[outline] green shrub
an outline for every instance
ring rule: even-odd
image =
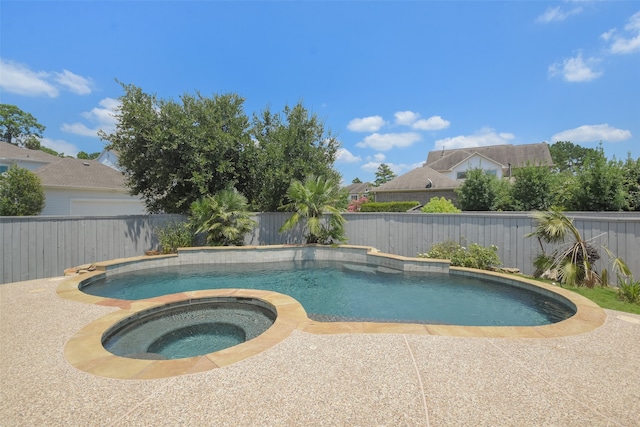
[[[420,203],[416,201],[410,201],[406,202],[370,202],[362,205],[360,211],[363,212],[406,212],[411,209],[419,205]]]
[[[429,213],[457,213],[462,212],[450,200],[443,197],[434,197],[425,205],[421,209],[422,212]]]
[[[416,255],[420,258],[445,259],[449,259],[452,266],[456,266],[480,269],[488,270],[492,267],[500,266],[502,262],[497,254],[498,246],[492,245],[488,248],[483,247],[474,242],[467,248],[451,241],[447,241],[440,243],[434,244],[427,253],[423,253]]]
[[[37,215],[41,213],[45,206],[45,197],[40,178],[32,172],[24,168],[18,167],[11,167],[6,171],[0,174],[0,216],[28,216]]]
[[[640,281],[634,279],[630,276],[623,278],[619,276],[618,298],[626,302],[632,303],[636,303],[640,304]]]
[[[177,253],[177,248],[184,247],[189,247],[193,245],[194,235],[193,230],[187,222],[173,221],[155,229],[160,245],[162,254]]]

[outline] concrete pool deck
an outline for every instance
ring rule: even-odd
[[[480,338],[403,334],[317,334],[294,330],[291,335],[267,350],[229,366],[192,374],[151,380],[119,380],[93,375],[74,368],[64,357],[65,344],[84,326],[120,308],[75,302],[59,297],[56,291],[63,278],[52,278],[0,285],[0,426],[92,425],[111,426],[150,425],[187,425],[272,426],[315,425],[407,426],[490,425],[629,426],[640,425],[640,316],[607,310],[604,325],[581,334],[556,338]]]

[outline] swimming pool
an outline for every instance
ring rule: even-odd
[[[575,309],[554,298],[529,290],[477,278],[440,273],[419,273],[377,268],[368,264],[336,261],[303,260],[283,262],[215,265],[209,264],[186,265],[142,270],[112,275],[93,282],[82,288],[83,292],[97,296],[129,300],[145,299],[174,293],[210,289],[260,289],[286,294],[300,302],[311,319],[322,321],[359,321],[446,324],[469,326],[532,326],[556,323],[574,315]]]
[[[251,247],[215,247],[179,249],[177,255],[145,256],[104,261],[83,268],[81,274],[64,279],[57,288],[58,297],[78,303],[120,308],[92,321],[76,333],[65,345],[64,357],[70,364],[83,371],[108,378],[131,379],[151,379],[200,372],[227,366],[258,354],[278,344],[296,331],[315,334],[370,333],[537,339],[568,336],[584,333],[599,327],[605,322],[606,314],[598,305],[579,295],[564,289],[509,274],[451,267],[448,261],[406,257],[382,253],[373,248],[354,246],[276,245]],[[105,349],[103,342],[118,325],[139,318],[150,309],[162,311],[174,304],[186,304],[209,299],[249,300],[273,310],[275,318],[272,326],[254,338],[225,349],[195,356],[168,360],[156,360],[159,356],[138,359],[119,356]],[[517,300],[542,297],[543,304],[559,305],[573,315],[557,322],[545,309],[539,310],[538,303],[519,302],[526,310],[542,311],[544,319],[536,326],[515,326],[493,322],[486,326],[462,326],[436,319],[431,312],[426,318],[416,319],[410,316],[408,306],[418,301],[421,309],[431,297],[411,298],[403,288],[432,287],[440,286],[454,290],[453,303],[445,312],[468,311],[468,297],[461,291],[467,279],[474,279],[472,287],[475,292],[484,288],[475,279],[489,282],[490,286],[501,290],[499,299],[519,289],[525,290],[526,297],[518,296]],[[162,290],[157,279],[139,288],[157,287],[155,297],[133,300],[88,294],[82,291],[120,277],[153,276],[156,272],[199,276],[199,268],[225,274],[237,267],[251,280],[240,288],[211,289],[211,280],[206,278],[200,286],[205,290],[189,290],[172,287]],[[257,289],[267,270],[278,271],[282,261],[307,267],[314,263],[341,263],[343,272],[326,272],[323,281],[333,286],[323,302],[324,307],[352,306],[357,309],[363,305],[384,307],[399,306],[405,308],[382,319],[369,318],[370,314],[354,313],[323,312],[312,304],[313,298],[301,304],[307,298],[294,292],[306,292],[312,295],[316,286],[306,286],[305,272],[289,273],[296,277],[294,289],[280,289],[288,293]],[[143,351],[160,350],[177,342],[171,328],[167,328],[166,333],[160,333]],[[393,286],[394,292],[381,295],[375,289],[400,276],[408,278],[408,283]],[[443,278],[448,275],[456,284],[427,285],[411,282],[420,278]],[[227,325],[219,331],[223,338],[236,339],[241,333]],[[360,285],[357,281],[368,275],[378,276],[383,283]],[[209,326],[195,327],[194,334],[200,339],[209,334]],[[204,323],[229,323],[218,319],[208,319]],[[491,310],[494,314],[502,309],[497,306]],[[181,332],[182,325],[178,325],[176,332]],[[401,305],[392,302],[397,297]]]

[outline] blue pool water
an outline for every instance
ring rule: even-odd
[[[314,261],[261,264],[194,265],[141,271],[116,275],[91,283],[81,290],[89,294],[120,299],[136,300],[167,294],[194,290],[236,288],[269,290],[289,295],[301,303],[310,318],[322,321],[372,321],[447,324],[474,326],[530,326],[554,323],[572,316],[576,311],[561,303],[538,293],[488,281],[444,274],[383,273],[364,265]]]

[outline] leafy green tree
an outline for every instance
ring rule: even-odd
[[[352,184],[362,183],[362,181],[357,177],[352,180]]]
[[[551,156],[557,170],[561,172],[566,170],[571,171],[575,171],[581,168],[589,155],[593,154],[595,150],[591,148],[585,148],[567,141],[558,141],[549,146]]]
[[[251,183],[242,190],[247,196],[256,210],[267,211],[275,211],[286,203],[286,196],[290,183],[294,180],[303,181],[309,176],[324,176],[339,183],[340,176],[333,166],[340,143],[331,133],[325,129],[323,124],[315,114],[311,114],[300,102],[292,108],[286,105],[282,114],[272,112],[268,107],[259,114],[254,114],[252,123],[251,136],[256,143],[257,153],[253,160],[257,163],[251,170],[252,178]]]
[[[39,177],[32,172],[24,168],[16,167],[11,167],[0,175],[0,216],[31,216],[40,214],[45,206],[45,196]]]
[[[234,188],[221,190],[213,196],[206,196],[192,203],[190,209],[190,223],[197,233],[207,233],[207,244],[218,246],[243,246],[245,234],[254,229],[257,222],[251,218],[251,214],[248,209],[248,203],[246,198]]]
[[[373,185],[377,187],[383,184],[390,181],[396,177],[396,175],[390,168],[387,164],[383,163],[379,165],[376,174],[376,178]]]
[[[42,138],[42,134],[46,127],[42,125],[29,113],[23,111],[15,105],[5,104],[0,104],[0,136],[2,140],[15,145],[23,145],[27,142],[33,146],[33,141],[32,137]]]
[[[539,210],[546,210],[552,205],[553,197],[552,191],[553,181],[553,177],[548,167],[527,165],[527,166],[513,169],[513,174],[515,181],[512,188],[512,195],[516,209],[524,211]]]
[[[334,242],[342,243],[346,241],[344,226],[346,222],[337,206],[346,205],[348,195],[340,189],[337,183],[329,179],[310,176],[303,182],[296,180],[292,182],[287,192],[287,198],[291,202],[283,207],[287,210],[293,212],[291,216],[280,228],[280,232],[291,230],[302,220],[304,224],[306,243],[310,244],[314,243],[327,244]]]
[[[491,182],[495,196],[492,206],[492,210],[499,211],[512,211],[516,209],[512,193],[512,189],[513,185],[509,179],[499,179],[494,176]]]
[[[576,186],[574,187],[573,204],[569,209],[584,211],[620,211],[625,205],[625,199],[623,169],[618,161],[608,161],[601,146],[586,158],[584,165],[576,174]]]
[[[467,170],[465,182],[461,186],[455,190],[458,197],[458,204],[463,211],[489,211],[493,209],[496,198],[496,186],[495,181],[498,179],[493,175],[488,175],[481,167]]]
[[[257,148],[248,135],[249,122],[243,111],[244,99],[234,94],[217,95],[212,98],[186,94],[181,97],[179,102],[171,100],[166,101],[145,93],[135,85],[123,85],[124,95],[120,97],[121,105],[116,115],[117,121],[116,129],[111,135],[100,131],[100,137],[109,143],[109,147],[119,152],[119,162],[125,171],[126,180],[132,194],[141,194],[149,212],[186,213],[193,202],[208,194],[214,194],[230,185],[235,185],[241,193],[248,187],[257,186],[258,182],[248,179],[253,171],[247,161]]]
[[[624,180],[623,184],[626,197],[626,204],[625,209],[632,211],[640,211],[640,158],[634,160],[629,154],[622,167]]]
[[[89,153],[83,152],[85,151],[82,151],[78,152],[76,157],[79,159],[84,159],[93,160],[98,158],[100,154],[99,152]]]
[[[64,157],[64,153],[59,153],[54,150],[44,146],[40,146],[39,150],[52,155],[60,157]]]

